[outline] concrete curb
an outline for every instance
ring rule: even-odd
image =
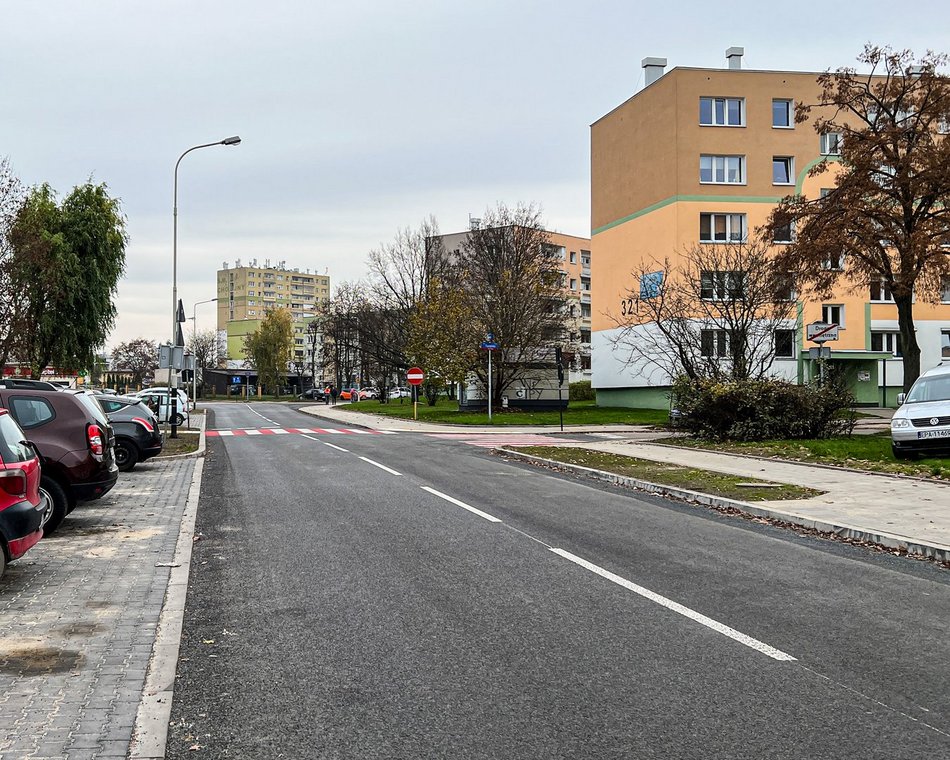
[[[500,447],[491,450],[514,459],[532,464],[542,464],[599,481],[667,496],[711,507],[731,509],[754,516],[767,518],[858,541],[867,542],[944,562],[950,562],[950,547],[939,544],[851,525],[841,522],[828,522],[769,507],[760,507],[749,503],[654,483],[626,476],[526,454],[510,449]]]
[[[129,760],[164,760],[167,740],[190,570],[196,519],[204,461],[200,459],[196,463],[183,515],[176,547],[144,687],[136,718],[128,756]],[[168,458],[204,457],[206,437],[202,426],[198,451]]]

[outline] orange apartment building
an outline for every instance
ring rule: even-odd
[[[590,239],[548,231],[549,242],[556,250],[556,257],[559,261],[558,269],[567,303],[564,327],[571,344],[577,348],[573,362],[569,365],[568,382],[591,381],[592,289]],[[445,251],[450,254],[457,253],[468,237],[469,232],[442,234],[441,239]]]
[[[807,172],[824,157],[833,162],[838,149],[836,135],[817,135],[811,123],[794,124],[794,104],[818,101],[817,73],[749,70],[741,69],[742,48],[728,49],[728,69],[676,68],[665,73],[666,59],[644,58],[645,88],[591,125],[591,245],[597,271],[593,281],[592,350],[593,381],[599,404],[667,408],[669,375],[614,345],[627,299],[640,288],[632,272],[648,260],[675,259],[693,245],[751,233],[766,222],[775,204],[785,195],[801,193],[812,198],[834,184],[834,168],[810,178]],[[840,324],[839,339],[831,343],[831,360],[847,373],[859,404],[893,404],[903,382],[896,308],[882,286],[854,293],[847,284],[832,299],[799,301],[792,340],[777,340],[773,374],[802,383],[817,371],[808,354],[804,326],[818,320]],[[939,304],[917,303],[914,310],[923,372],[950,357],[950,289],[946,289]]]

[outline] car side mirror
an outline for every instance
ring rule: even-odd
[[[38,448],[34,442],[27,440],[22,441],[22,443],[29,447],[34,453],[37,459],[42,460],[41,454]]]
[[[896,399],[898,406],[902,405],[904,402],[906,398],[906,394],[902,392],[897,395]]]

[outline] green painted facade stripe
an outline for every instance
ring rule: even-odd
[[[866,302],[865,307],[865,350],[870,351],[871,349],[871,304]]]
[[[796,194],[801,195],[803,183],[811,169],[822,162],[827,162],[831,163],[840,162],[840,157],[834,156],[821,156],[808,163],[799,174],[796,183]]]
[[[592,230],[592,235],[596,235],[677,202],[743,203],[759,203],[776,204],[783,198],[776,196],[725,196],[703,195],[675,195],[644,208],[634,213],[616,220],[598,228]]]

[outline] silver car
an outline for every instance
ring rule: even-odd
[[[920,376],[906,395],[900,394],[897,399],[901,404],[891,420],[892,449],[896,458],[905,459],[921,454],[941,455],[950,453],[950,364],[942,364]]]

